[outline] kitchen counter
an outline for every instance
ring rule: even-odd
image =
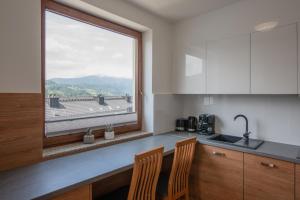
[[[174,137],[174,135],[157,135],[135,140],[105,147],[89,151],[42,162],[32,165],[0,173],[0,200],[7,200],[48,199],[54,196],[70,190],[82,185],[89,184],[126,170],[132,168],[135,154],[163,145],[165,155],[172,153],[174,151],[175,143],[183,138],[179,137]]]
[[[167,155],[173,152],[176,142],[185,138],[196,136],[199,143],[206,144],[223,148],[264,156],[296,163],[300,163],[300,159],[296,159],[300,148],[299,146],[270,142],[264,142],[258,149],[254,150],[233,146],[208,140],[208,136],[202,136],[195,133],[186,133],[170,132],[165,134],[148,137],[118,144],[68,156],[46,161],[25,167],[20,168],[3,172],[0,172],[0,200],[7,200],[40,199],[47,199],[83,185],[92,183],[128,169],[132,168],[135,154],[163,145],[164,147],[164,154]]]
[[[233,150],[264,156],[276,159],[283,160],[295,163],[300,164],[300,157],[298,160],[298,153],[300,153],[300,146],[291,145],[287,144],[272,142],[268,141],[264,141],[264,143],[255,150],[251,149],[244,148],[228,144],[218,142],[207,139],[213,136],[208,136],[200,135],[196,133],[178,132],[169,132],[168,134],[183,138],[192,137],[194,136],[197,137],[197,141],[202,144],[206,144],[231,150]]]

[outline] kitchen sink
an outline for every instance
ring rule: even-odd
[[[240,147],[251,149],[257,149],[260,145],[264,143],[264,141],[255,139],[249,139],[249,141],[247,142],[244,141],[246,140],[242,137],[227,135],[223,134],[219,134],[215,136],[214,136],[208,139],[215,142],[227,144]]]
[[[233,136],[220,134],[220,135],[215,136],[209,139],[211,140],[220,141],[220,142],[233,143],[237,142],[243,138],[241,137]]]

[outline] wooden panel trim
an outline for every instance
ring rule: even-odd
[[[144,132],[138,131],[136,132],[132,132],[124,134],[117,135],[114,140],[105,140],[104,138],[100,138],[95,140],[95,143],[88,145],[86,145],[81,142],[77,142],[73,143],[70,145],[62,145],[48,148],[44,148],[43,153],[43,160],[48,160],[68,155],[71,155],[77,153],[88,151],[95,149],[113,145],[122,143],[139,139],[151,136],[153,136],[153,134],[149,132]]]
[[[41,160],[42,158],[42,136],[41,138],[43,124],[42,117],[42,94],[38,93],[0,93],[0,155],[0,171],[6,170],[25,165],[32,164]]]
[[[142,55],[142,33],[138,31],[113,22],[92,15],[79,10],[56,2],[52,0],[41,0],[41,21],[42,25],[41,42],[42,52],[41,50],[42,60],[42,76],[41,85],[43,97],[43,113],[45,113],[45,50],[45,11],[47,10],[79,21],[115,32],[124,35],[131,37],[136,39],[137,43],[137,62],[135,68],[135,84],[136,82],[135,91],[135,109],[137,112],[137,121],[135,124],[123,125],[115,128],[115,132],[118,134],[134,131],[140,131],[142,127],[142,87],[142,62],[143,64]],[[53,137],[49,138],[45,136],[45,114],[43,116],[43,147],[49,147],[56,146],[70,143],[82,140],[84,133],[72,134],[61,136]],[[104,129],[100,129],[95,131],[95,137],[103,137]]]
[[[85,12],[79,10],[53,1],[52,0],[48,0],[46,3],[46,8],[47,10],[67,17],[92,25],[124,35],[138,39],[139,38],[141,34],[140,32],[122,25],[115,23],[99,17],[94,16]]]

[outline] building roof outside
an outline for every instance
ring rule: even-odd
[[[50,107],[50,97],[45,99],[46,114],[45,112],[46,118],[45,131],[47,136],[53,136],[65,134],[69,132],[76,131],[88,128],[98,127],[103,126],[109,123],[113,123],[117,124],[133,122],[137,120],[137,116],[133,108],[134,107],[132,102],[128,100],[126,96],[108,96],[104,97],[104,102],[102,105],[97,98],[98,97],[89,96],[85,97],[77,97],[73,98],[71,97],[58,98],[58,107]]]
[[[48,122],[60,120],[67,120],[79,118],[92,117],[104,115],[108,115],[117,114],[127,113],[132,107],[132,103],[127,101],[126,97],[120,96],[114,96],[104,97],[105,105],[100,105],[96,97],[90,96],[85,96],[83,97],[79,97],[59,98],[59,104],[60,104],[59,108],[50,107],[50,98],[46,98],[46,103],[45,101],[46,109],[46,121]]]

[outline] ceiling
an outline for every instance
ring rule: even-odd
[[[152,13],[171,21],[176,21],[203,14],[213,10],[218,9],[230,4],[231,4],[236,2],[240,0],[125,0],[132,3],[138,6],[151,12]]]

